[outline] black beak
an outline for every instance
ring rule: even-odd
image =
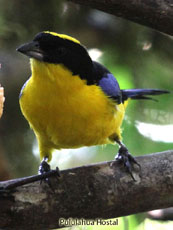
[[[31,58],[34,58],[41,61],[43,60],[43,51],[40,49],[39,44],[37,41],[33,41],[29,43],[27,43],[22,45],[16,49],[17,51],[22,53]]]

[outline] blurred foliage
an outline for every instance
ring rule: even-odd
[[[39,161],[39,156],[31,153],[39,151],[35,147],[35,138],[27,123],[21,114],[18,101],[18,97],[21,87],[30,75],[29,62],[27,58],[15,52],[16,47],[32,39],[35,34],[41,31],[46,30],[54,31],[71,35],[77,38],[89,49],[96,48],[100,50],[103,54],[100,60],[116,77],[120,84],[121,88],[160,88],[172,90],[173,80],[172,66],[173,54],[173,42],[171,37],[159,33],[150,29],[104,13],[99,11],[72,4],[64,0],[60,1],[54,0],[45,1],[39,0],[32,1],[16,0],[0,0],[0,61],[1,65],[0,74],[0,82],[5,89],[5,95],[6,99],[4,113],[0,123],[0,132],[1,138],[0,143],[1,157],[9,172],[10,177],[25,176],[30,175],[37,172]],[[159,102],[149,101],[136,101],[130,102],[127,111],[123,126],[123,138],[124,142],[129,148],[130,152],[137,155],[166,150],[173,148],[173,143],[161,141],[154,141],[150,138],[140,133],[136,126],[136,121],[138,121],[160,125],[169,125],[173,124],[173,116],[172,95],[164,95],[159,97]],[[60,168],[76,166],[82,164],[107,160],[112,160],[119,147],[113,145],[103,146],[82,149],[77,152],[69,151],[69,155],[60,153],[55,163],[62,162]],[[115,229],[135,229],[140,223],[141,218],[137,215],[121,218],[119,218],[121,224]],[[88,227],[84,229],[101,229],[96,226],[95,228]],[[67,163],[63,165],[65,157],[67,159]],[[169,132],[163,135],[172,135]]]

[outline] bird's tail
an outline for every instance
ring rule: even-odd
[[[125,90],[121,90],[122,94],[122,100],[123,102],[129,98],[134,99],[142,99],[153,100],[158,101],[152,98],[153,97],[149,97],[147,96],[154,95],[158,95],[170,93],[170,91],[157,89],[129,89]]]

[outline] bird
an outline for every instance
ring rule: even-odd
[[[50,170],[49,162],[51,161],[53,150],[67,148],[77,148],[85,146],[92,146],[118,143],[119,147],[115,160],[121,162],[134,180],[132,172],[132,168],[134,164],[140,165],[130,153],[127,147],[122,141],[122,132],[121,127],[128,102],[132,99],[140,100],[142,99],[147,100],[154,99],[149,96],[170,93],[166,90],[156,89],[120,89],[119,83],[115,77],[106,67],[99,63],[92,60],[85,46],[77,39],[68,35],[47,31],[37,33],[33,40],[18,47],[17,51],[29,57],[30,59],[31,75],[22,88],[19,97],[20,108],[24,116],[33,130],[37,139],[39,148],[41,163],[39,169],[39,173],[44,173]]]

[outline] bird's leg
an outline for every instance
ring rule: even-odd
[[[40,166],[39,167],[38,174],[42,174],[47,173],[51,171],[52,171],[50,165],[46,162],[48,161],[48,157],[44,157],[42,161],[41,162]],[[51,188],[52,188],[49,178],[47,178],[43,180],[46,181]],[[56,167],[57,175],[59,178],[60,176],[60,172],[58,167]],[[42,184],[42,179],[41,182]]]
[[[44,157],[40,164],[38,172],[38,174],[42,174],[50,171],[51,169],[50,165],[47,163],[48,159],[48,157]]]
[[[123,163],[124,166],[127,170],[131,176],[134,181],[135,181],[135,179],[132,173],[132,165],[135,164],[139,166],[140,167],[141,167],[140,165],[135,159],[129,152],[126,146],[119,140],[115,140],[119,145],[120,147],[118,153],[115,157],[115,161],[116,160]]]

